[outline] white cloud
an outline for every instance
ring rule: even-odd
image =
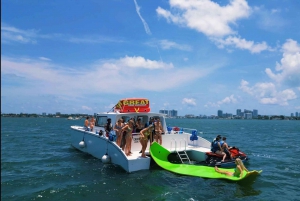
[[[207,108],[210,107],[217,107],[217,108],[224,104],[231,104],[236,103],[238,102],[234,95],[233,94],[229,96],[224,98],[223,100],[215,102],[216,103],[212,102],[209,102],[205,105],[203,106]]]
[[[148,35],[151,35],[151,33],[150,29],[148,25],[141,15],[140,12],[140,8],[137,3],[136,0],[134,0],[135,5],[137,14],[138,14],[144,26],[145,30]]]
[[[86,35],[78,37],[72,36],[65,34],[41,34],[36,30],[32,29],[28,30],[24,30],[16,28],[12,26],[2,23],[1,26],[1,42],[6,44],[11,43],[15,43],[32,44],[36,44],[39,39],[53,40],[57,40],[66,41],[72,43],[81,44],[83,43],[88,44],[86,43],[95,44],[99,43],[116,42],[123,42],[122,40],[106,37],[99,35]]]
[[[182,104],[190,106],[196,106],[196,100],[192,98],[185,98],[182,100]]]
[[[12,26],[6,25],[5,23],[1,23],[1,42],[4,43],[18,42],[21,43],[30,43],[35,44],[36,42],[35,38],[37,34],[37,31],[35,30],[23,30],[16,28]]]
[[[283,16],[280,9],[267,9],[266,7],[263,6],[259,7],[255,7],[252,15],[257,17],[257,24],[261,30],[262,29],[265,30],[269,32],[280,32],[284,31],[284,27],[289,24],[289,22],[286,17],[283,17]]]
[[[194,29],[208,36],[215,36],[220,37],[235,33],[230,26],[231,24],[235,24],[237,20],[248,17],[250,14],[251,10],[248,5],[246,0],[231,0],[229,4],[223,7],[216,3],[212,1],[208,0],[180,0],[182,1],[174,0],[170,0],[171,11],[166,10],[160,7],[157,8],[156,11],[159,16],[166,18],[168,22],[172,22],[181,26],[185,26],[189,28]]]
[[[225,46],[229,46],[240,49],[248,50],[252,53],[259,53],[264,50],[273,51],[274,49],[268,46],[266,42],[257,43],[241,38],[236,31],[232,29],[231,25],[237,25],[237,21],[241,19],[246,18],[253,12],[246,0],[231,0],[229,4],[224,6],[221,6],[217,3],[210,0],[184,0],[180,1],[176,0],[169,0],[171,9],[167,10],[160,7],[156,9],[157,14],[168,21],[180,26],[187,27],[202,33],[209,37],[209,39],[216,43],[219,48],[224,48]]]
[[[172,63],[170,63],[168,64],[161,61],[157,61],[146,59],[140,56],[135,57],[137,56],[131,57],[125,56],[125,57],[120,59],[117,63],[121,66],[125,66],[131,68],[138,68],[155,69],[169,69],[174,67]]]
[[[10,79],[6,82],[2,81],[2,89],[7,93],[34,94],[38,93],[73,97],[78,96],[83,96],[102,93],[124,93],[135,90],[150,91],[161,91],[179,86],[193,81],[210,73],[211,69],[187,68],[183,67],[175,68],[172,63],[165,63],[160,61],[150,60],[139,56],[133,57],[128,56],[115,60],[102,60],[92,65],[69,67],[65,67],[46,61],[26,59],[21,59],[9,58],[2,56],[1,61],[1,76],[4,78],[8,76],[15,75],[14,77],[22,77],[22,79],[17,79],[17,84],[11,85]]]
[[[258,43],[256,43],[256,45],[254,41],[248,41],[239,37],[236,37],[230,36],[225,39],[217,38],[211,38],[218,46],[220,48],[224,48],[224,46],[234,46],[235,48],[248,50],[252,53],[260,53],[261,51],[268,50],[272,50],[272,48],[268,46],[266,42]]]
[[[268,76],[272,79],[278,83],[286,83],[290,86],[295,87],[299,87],[300,85],[300,46],[296,41],[289,39],[288,39],[284,45],[282,47],[283,54],[283,58],[281,60],[279,64],[278,62],[275,69],[277,73],[273,72],[270,68],[266,68],[265,71]]]
[[[177,50],[188,51],[192,51],[192,47],[190,45],[184,44],[180,44],[173,41],[167,40],[168,39],[164,39],[162,40],[154,41],[153,39],[152,41],[145,43],[145,44],[149,46],[158,48],[159,47],[164,50],[179,49]]]
[[[51,61],[51,59],[44,57],[39,57],[40,60],[49,61]]]
[[[164,50],[171,49],[177,49],[185,51],[191,51],[192,49],[189,45],[179,44],[175,42],[167,40],[160,40],[159,43],[162,49],[166,49]]]
[[[218,101],[219,106],[220,105],[223,104],[236,103],[237,101],[237,99],[233,96],[235,95],[230,95],[232,96],[227,97],[220,101]]]
[[[260,103],[265,104],[267,104],[288,105],[288,101],[291,100],[296,99],[297,97],[296,93],[291,89],[287,89],[280,91],[277,90],[275,84],[271,83],[272,82],[266,83],[256,83],[253,87],[249,87],[249,83],[247,81],[243,80],[241,82],[240,89],[245,92],[256,98]]]

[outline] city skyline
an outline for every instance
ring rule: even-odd
[[[179,114],[215,114],[218,109],[231,112],[238,108],[255,108],[262,114],[282,114],[287,116],[300,110],[300,39],[299,35],[300,3],[294,0],[275,0],[271,1],[249,0],[189,0],[175,1],[171,0],[145,1],[138,0],[124,1],[101,1],[87,0],[74,3],[70,0],[62,1],[19,1],[1,0],[1,112],[36,113],[59,111],[63,113],[89,113],[109,111],[121,98],[149,98],[151,110],[157,112],[161,109],[170,110],[175,107]]]

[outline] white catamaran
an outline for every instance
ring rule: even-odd
[[[95,125],[92,131],[87,131],[84,126],[71,126],[71,145],[81,151],[92,155],[97,158],[102,159],[103,162],[110,162],[120,166],[127,172],[149,169],[151,157],[141,157],[141,145],[139,141],[140,135],[139,133],[133,133],[131,149],[132,154],[128,157],[117,144],[113,138],[106,137],[104,127],[110,117],[113,127],[118,119],[122,118],[126,122],[132,118],[136,119],[140,118],[144,126],[151,118],[159,118],[165,132],[162,136],[162,146],[169,150],[178,154],[180,160],[184,163],[191,163],[191,161],[205,161],[207,157],[205,153],[210,152],[211,144],[209,141],[197,135],[198,131],[194,129],[171,127],[167,127],[165,116],[164,114],[150,112],[149,100],[144,98],[129,98],[120,100],[114,108],[113,112],[98,113],[96,116]],[[149,156],[149,150],[150,144],[149,142],[145,153]],[[99,135],[99,133],[104,133],[103,135]]]

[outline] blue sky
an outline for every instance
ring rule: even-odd
[[[293,0],[252,1],[242,0],[157,0],[134,0],[130,1],[112,0],[108,1],[88,0],[73,1],[69,0],[38,1],[2,0],[1,27],[1,113],[56,113],[86,113],[105,112],[111,109],[121,98],[141,97],[150,99],[151,112],[157,112],[161,109],[176,109],[179,115],[192,114],[216,115],[218,110],[236,115],[236,109],[257,109],[259,114],[268,115],[282,114],[287,116],[300,110],[300,2]]]

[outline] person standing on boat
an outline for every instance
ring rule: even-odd
[[[107,120],[106,126],[105,124],[106,137],[110,137],[109,136],[110,131],[114,128],[112,128],[111,120],[109,117]]]
[[[85,122],[84,123],[84,127],[85,131],[89,131],[89,116],[87,116]]]
[[[223,158],[221,162],[224,162],[226,157],[226,153],[223,152],[223,148],[221,146],[219,141],[221,138],[217,136],[216,140],[212,143],[212,147],[211,150],[212,152],[223,156]]]
[[[118,120],[115,125],[114,128],[114,132],[115,130],[117,138],[116,140],[116,144],[120,147],[121,147],[122,131],[122,127],[125,125],[122,123],[122,119],[118,119]]]
[[[149,122],[144,125],[144,128],[146,128],[150,126],[151,125],[155,126],[154,125],[154,118],[152,117],[150,117]],[[152,137],[148,136],[148,140],[150,140],[150,145],[153,141],[154,133],[155,132],[153,129],[152,134],[152,136],[150,136]]]
[[[142,146],[142,152],[141,157],[146,158],[145,151],[147,147],[148,141],[148,137],[149,135],[151,140],[152,136],[152,131],[154,130],[154,126],[152,125],[148,126],[148,127],[141,130],[140,133],[141,137],[140,138],[140,142]]]
[[[156,121],[154,122],[155,136],[154,135],[156,142],[158,142],[161,146],[162,144],[162,133],[164,133],[164,131],[161,123],[159,118],[156,118]]]
[[[146,128],[150,126],[151,125],[153,125],[153,128],[154,128],[154,118],[152,117],[150,117],[149,122],[145,123],[144,128]],[[150,139],[150,145],[151,145],[153,141],[154,133],[155,132],[152,128],[152,134],[147,137],[148,138],[147,142],[147,144]],[[141,151],[138,153],[142,153],[142,149]]]
[[[131,154],[131,150],[130,152],[131,148],[132,134],[134,124],[133,120],[129,120],[127,124],[122,128],[122,132],[126,131],[126,134],[125,139],[126,137],[125,153],[128,156],[132,155]]]
[[[93,130],[95,124],[95,120],[94,117],[92,117],[90,123],[90,131],[94,131]]]

